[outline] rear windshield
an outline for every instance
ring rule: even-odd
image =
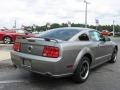
[[[49,38],[62,40],[66,41],[73,37],[74,35],[80,32],[80,30],[74,29],[53,29],[55,30],[51,30],[44,32],[45,33],[39,36],[42,38]]]

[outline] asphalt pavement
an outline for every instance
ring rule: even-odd
[[[118,53],[118,59],[117,63],[114,64],[106,63],[92,70],[88,79],[85,83],[81,84],[77,84],[71,81],[69,77],[65,78],[53,78],[42,76],[37,74],[35,75],[27,71],[22,70],[17,68],[14,68],[10,59],[10,55],[9,52],[10,52],[12,48],[12,44],[7,45],[1,44],[0,45],[0,90],[120,90],[120,50]],[[115,38],[111,39],[114,40],[118,45],[120,49],[120,38]]]

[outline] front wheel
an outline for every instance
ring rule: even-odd
[[[87,57],[83,57],[80,62],[72,78],[73,78],[74,81],[78,83],[82,83],[87,80],[88,76],[89,76],[90,68],[90,61],[89,63],[90,59]]]
[[[112,59],[108,62],[112,63],[115,63],[117,60],[117,50],[116,47],[113,51],[111,58]]]

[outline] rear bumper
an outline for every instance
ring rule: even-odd
[[[27,54],[22,53],[13,51],[11,51],[11,58],[14,65],[16,65],[16,66],[32,72],[38,73],[44,75],[46,75],[54,77],[62,77],[67,75],[71,75],[72,74],[70,69],[64,68],[66,67],[62,65],[64,65],[62,61],[62,57],[58,58],[49,58],[38,56]],[[27,66],[28,65],[24,65],[25,60],[26,61],[28,61],[31,63]]]

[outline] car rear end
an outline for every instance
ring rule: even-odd
[[[13,64],[17,66],[17,67],[21,67],[30,71],[38,73],[45,74],[53,76],[62,76],[70,74],[72,74],[73,70],[73,67],[72,69],[77,53],[78,55],[79,50],[72,50],[72,46],[69,43],[69,39],[70,39],[75,35],[80,32],[80,30],[72,28],[71,29],[61,28],[59,29],[51,30],[47,31],[39,37],[35,38],[29,38],[25,39],[21,38],[17,39],[13,47],[14,50],[11,53],[11,57]],[[68,47],[69,45],[71,46],[69,47]]]
[[[64,68],[63,64],[62,51],[60,42],[59,42],[52,40],[52,41],[36,38],[33,39],[31,38],[27,39],[18,39],[15,43],[13,47],[13,51],[11,51],[11,57],[13,64],[17,66],[18,67],[23,68],[30,71],[42,74],[53,76],[55,77],[56,76],[61,76],[65,74],[67,74],[70,72],[67,72]]]

